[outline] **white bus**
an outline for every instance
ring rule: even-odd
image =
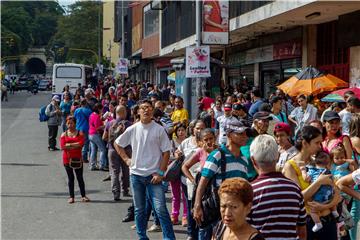
[[[69,84],[70,92],[74,94],[77,88],[79,83],[83,86],[89,86],[91,79],[93,70],[91,66],[81,64],[65,63],[60,64],[54,64],[53,68],[52,83],[52,95],[61,95],[65,86]]]

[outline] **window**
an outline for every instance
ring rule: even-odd
[[[159,28],[159,11],[151,9],[151,4],[149,4],[145,6],[143,10],[144,18],[143,16],[144,22],[144,28],[143,37],[145,38],[153,34],[158,32]]]
[[[68,67],[57,67],[56,70],[56,78],[82,78],[82,71],[80,67],[70,67],[66,66]]]

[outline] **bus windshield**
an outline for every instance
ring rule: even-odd
[[[82,70],[80,67],[72,66],[60,66],[56,68],[56,78],[76,78],[81,79],[82,77]]]

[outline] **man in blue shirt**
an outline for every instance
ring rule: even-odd
[[[250,116],[253,117],[255,113],[259,111],[260,106],[264,103],[262,99],[261,98],[260,90],[259,89],[255,89],[251,91],[251,96],[253,103],[250,108],[249,111]]]
[[[76,120],[76,129],[79,131],[83,132],[85,141],[82,150],[82,157],[84,162],[86,163],[88,162],[89,142],[88,134],[89,128],[89,118],[92,112],[87,106],[88,106],[86,98],[81,101],[81,107],[75,110],[74,115],[74,116]]]

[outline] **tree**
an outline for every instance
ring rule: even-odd
[[[57,19],[64,14],[64,11],[57,2],[53,1],[1,1],[1,27],[3,44],[1,46],[2,56],[17,55],[25,53],[29,47],[37,46],[46,46],[57,30]]]
[[[100,34],[100,39],[102,39],[102,6],[101,2],[89,1],[86,2],[80,1],[73,4],[68,7],[68,14],[62,16],[58,22],[58,30],[50,42],[49,47],[54,52],[60,46],[66,46],[68,49],[66,57],[66,61],[88,64],[95,64],[97,61],[97,57],[91,51],[78,51],[72,49],[87,49],[96,53],[98,50],[98,34]],[[100,27],[98,22],[99,12],[100,14]]]

